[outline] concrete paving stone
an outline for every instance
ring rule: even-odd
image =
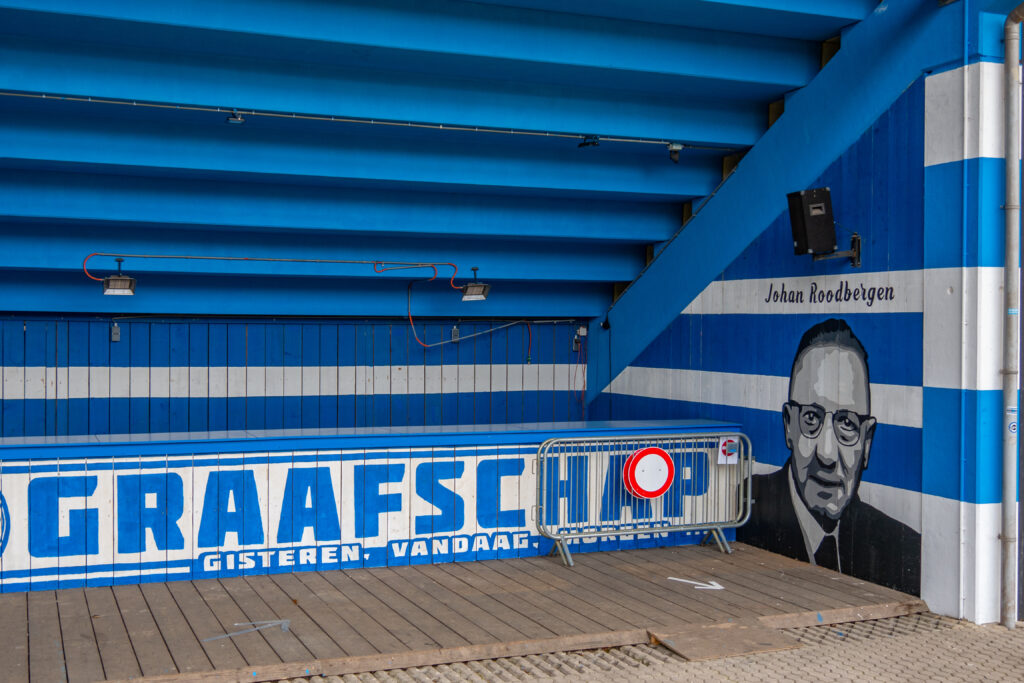
[[[871,681],[962,681],[1024,681],[1024,623],[1012,631],[997,625],[978,626],[930,614],[907,617],[786,631],[804,645],[797,649],[697,662],[687,661],[662,648],[645,645],[589,651],[526,656],[354,676],[325,677],[322,683],[409,681],[485,681],[548,680],[571,681],[687,681],[691,680],[753,682],[826,680],[831,683]]]

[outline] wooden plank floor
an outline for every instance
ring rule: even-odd
[[[754,619],[777,627],[882,617],[924,610],[924,603],[910,596],[737,543],[733,555],[695,546],[575,555],[576,568],[565,568],[554,557],[277,575],[0,595],[0,627],[7,636],[0,652],[0,679],[10,683],[172,678],[194,681],[261,681],[323,673],[343,673],[513,655],[645,642],[651,633],[675,633],[700,625]],[[243,629],[237,623],[288,620],[288,631],[276,626],[229,637],[216,637]],[[717,582],[723,589],[703,589],[668,577],[704,583]]]

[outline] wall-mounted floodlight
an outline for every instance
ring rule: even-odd
[[[474,281],[466,284],[462,287],[463,296],[461,301],[479,301],[486,300],[491,285],[477,282],[477,267],[473,267],[472,270],[474,274]]]
[[[826,187],[790,193],[787,195],[795,255],[812,254],[814,261],[841,258],[849,258],[853,267],[861,267],[861,238],[856,232],[851,235],[851,249],[844,251],[837,251],[836,233],[831,200],[830,188]]]
[[[134,295],[134,291],[136,284],[135,278],[126,275],[121,272],[121,265],[124,259],[122,258],[117,258],[118,268],[117,274],[108,276],[103,279],[104,295]]]
[[[237,110],[234,110],[232,115],[228,116],[225,120],[225,123],[239,125],[237,124],[242,124],[246,121],[240,114]]]

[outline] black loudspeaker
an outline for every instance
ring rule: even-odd
[[[818,188],[787,194],[794,247],[795,255],[814,254],[827,254],[837,251],[836,236],[829,188]]]

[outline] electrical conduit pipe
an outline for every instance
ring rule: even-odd
[[[1001,553],[1001,623],[1010,630],[1015,627],[1017,614],[1016,595],[1017,561],[1016,553],[1017,535],[1018,383],[1019,337],[1019,300],[1020,280],[1019,261],[1020,239],[1020,138],[1021,134],[1020,25],[1024,18],[1024,2],[1009,13],[1004,24],[1004,91],[1005,103],[1004,120],[1005,202],[1004,319],[1003,342],[1003,439]]]

